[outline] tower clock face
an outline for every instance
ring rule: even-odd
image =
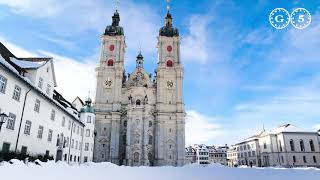
[[[175,85],[174,84],[172,80],[168,80],[166,84],[167,88],[171,88]]]
[[[112,80],[108,78],[105,82],[104,86],[105,84],[105,87],[110,88],[111,87],[113,82],[112,81]]]
[[[115,47],[112,43],[109,47],[109,51],[114,51]]]
[[[172,46],[170,45],[168,46],[167,47],[167,51],[170,52],[172,51]]]

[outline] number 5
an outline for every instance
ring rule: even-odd
[[[299,15],[298,22],[302,23],[303,21],[304,23],[304,15]]]

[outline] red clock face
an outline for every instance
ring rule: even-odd
[[[115,47],[113,44],[109,46],[109,50],[112,51],[116,48]]]
[[[168,45],[170,46],[167,46],[167,51],[170,52],[172,51],[172,46]]]

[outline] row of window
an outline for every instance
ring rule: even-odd
[[[0,93],[1,93],[5,94],[6,90],[7,83],[8,79],[1,75],[0,76]],[[17,85],[15,85],[13,93],[12,98],[13,99],[17,101],[20,101],[21,91],[21,87]],[[51,89],[51,85],[47,84],[46,94],[49,95],[50,95]],[[38,86],[41,90],[43,85],[43,80],[44,79],[40,78],[39,79],[39,80]],[[40,106],[37,110],[36,108],[35,111],[39,112],[39,111]]]
[[[305,145],[303,140],[301,139],[299,142],[300,147],[300,151],[305,151]],[[309,140],[310,151],[311,150],[313,153],[315,150],[315,148],[313,140]],[[291,138],[290,143],[290,147],[291,151],[295,151],[294,139],[293,141]],[[280,151],[282,152],[281,140],[280,142],[279,140]]]
[[[107,60],[107,66],[111,67],[114,66],[114,61],[112,59],[108,59],[110,60]],[[173,61],[171,60],[167,60],[166,64],[168,68],[169,67],[173,67]]]
[[[15,85],[13,93],[12,98],[13,99],[17,101],[20,101],[21,91],[21,87],[17,85]],[[1,75],[0,76],[0,93],[1,93],[5,94],[6,90],[7,83],[7,79]]]
[[[241,150],[239,151],[246,150],[248,149],[249,151],[250,149],[255,147],[254,143],[253,145],[252,143],[251,146],[248,144],[246,145],[245,145],[237,147],[237,151]]]
[[[306,156],[303,156],[302,158],[304,163],[308,163],[307,160]],[[312,161],[313,159],[313,163],[317,163],[317,159],[316,156],[313,156]],[[295,163],[297,162],[296,156],[294,156],[292,157],[293,163]],[[284,160],[282,155],[281,157],[283,164],[284,162]]]
[[[10,152],[10,148],[11,144],[7,142],[3,142],[2,149],[1,153],[2,151],[2,153],[6,153]],[[20,150],[21,154],[22,154],[26,155],[27,153],[28,147],[26,146],[22,146],[21,148],[21,152]],[[46,150],[45,155],[48,156],[50,155],[50,151],[48,150]]]
[[[256,152],[254,151],[250,151],[252,152],[238,153],[238,157],[244,158],[245,157],[255,157],[256,156]]]

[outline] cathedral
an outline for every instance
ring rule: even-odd
[[[157,42],[158,56],[157,65],[154,77],[144,70],[144,58],[141,52],[137,55],[136,62],[136,67],[131,73],[127,74],[124,67],[126,43],[125,42],[124,29],[120,25],[120,15],[117,10],[112,17],[112,25],[107,26],[104,33],[101,38],[101,51],[99,64],[96,70],[97,78],[96,97],[94,106],[96,114],[94,158],[94,162],[111,162],[119,165],[134,166],[181,166],[184,164],[185,152],[185,115],[183,95],[183,74],[184,72],[180,57],[180,39],[178,29],[173,27],[172,20],[172,16],[168,10],[165,19],[165,25],[159,30],[158,43]]]

